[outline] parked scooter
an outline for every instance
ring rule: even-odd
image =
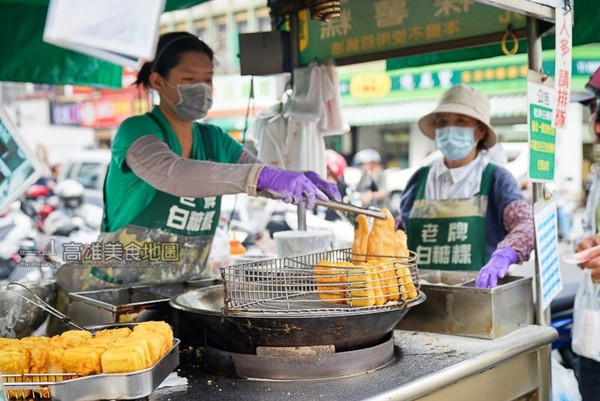
[[[33,220],[20,210],[20,202],[18,201],[13,203],[5,213],[0,218],[0,279],[4,279],[10,275],[19,263],[21,251],[35,248],[35,242],[37,238],[37,234],[33,227]]]
[[[68,243],[80,244],[82,252],[84,245],[94,242],[98,237],[99,232],[102,219],[102,208],[91,204],[87,204],[83,202],[84,190],[83,186],[78,182],[73,180],[65,180],[56,185],[55,192],[58,196],[59,202],[57,207],[45,220],[43,226],[44,237],[40,244],[45,248],[52,241],[54,246],[53,250],[55,254],[53,259],[60,262],[64,261],[65,250],[64,245]]]

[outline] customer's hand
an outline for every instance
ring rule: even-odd
[[[510,265],[518,261],[518,255],[512,248],[502,247],[493,252],[488,263],[481,269],[475,284],[476,288],[492,288],[496,286],[499,279],[504,278],[508,272]]]
[[[325,201],[329,199],[313,182],[302,173],[298,172],[277,169],[268,167],[264,167],[259,176],[256,187],[258,191],[266,191],[278,198],[281,198],[284,202],[298,205],[304,202],[308,209],[313,209],[316,199]]]
[[[578,265],[583,268],[590,269],[592,278],[596,282],[600,282],[600,256],[597,256],[583,263]],[[581,252],[596,246],[600,245],[600,235],[594,235],[585,238],[578,244],[576,248],[576,252]]]
[[[579,242],[576,248],[576,252],[580,252],[595,246],[600,245],[600,236],[598,235],[593,235],[583,239],[583,240]]]

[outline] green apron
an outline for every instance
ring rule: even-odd
[[[221,197],[199,198],[179,197],[157,190],[149,206],[133,219],[132,223],[113,232],[102,232],[94,246],[103,251],[103,257],[95,257],[91,246],[80,261],[66,262],[57,273],[57,281],[63,290],[69,292],[90,290],[129,285],[153,284],[175,282],[182,282],[192,279],[210,277],[208,258],[220,216]],[[195,124],[195,129],[199,129],[201,139],[207,160],[215,160],[210,133],[199,124]],[[146,113],[160,128],[164,136],[168,135],[166,128],[153,114]],[[196,160],[201,160],[198,147],[198,141],[194,139],[192,153]],[[107,227],[105,214],[103,227]],[[109,257],[107,250],[111,252]]]
[[[480,191],[471,198],[430,201],[425,198],[425,190],[430,166],[420,168],[415,199],[408,220],[407,227],[408,247],[417,254],[417,263],[419,268],[445,270],[469,270],[478,271],[488,260],[485,250],[485,220],[488,204],[488,197],[492,184],[492,180],[496,165],[488,164],[483,171]]]

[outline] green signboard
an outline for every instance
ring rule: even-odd
[[[456,1],[452,0],[347,0],[342,2],[341,15],[325,24],[310,19],[307,9],[299,13],[299,38],[300,64],[305,65],[316,59],[322,61],[334,59],[341,65],[353,62],[387,58],[396,56],[446,50],[454,47],[499,42],[509,26],[516,33],[523,37],[527,19],[522,15],[513,13],[469,0]],[[508,49],[513,46],[509,42]]]
[[[543,182],[551,182],[554,180],[556,144],[555,128],[551,124],[552,121],[553,87],[550,82],[542,83],[530,78],[528,85],[529,114],[528,117],[530,156],[529,176],[532,181]]]
[[[385,71],[372,69],[368,70],[341,69],[339,76],[341,100],[344,105],[362,104],[374,101],[381,102],[390,102],[439,97],[448,87],[460,83],[465,83],[489,94],[526,93],[527,63],[527,56],[523,55],[507,56],[457,63],[440,64],[426,67],[417,67]],[[574,46],[572,64],[572,87],[574,92],[582,91],[589,77],[600,65],[600,45]],[[555,50],[545,50],[543,54],[543,71],[554,72]]]

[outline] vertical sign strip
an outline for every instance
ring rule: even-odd
[[[552,125],[553,127],[565,129],[567,117],[567,107],[569,103],[572,67],[572,10],[565,11],[560,8],[556,8],[556,21],[555,25],[556,33],[555,37],[556,39],[555,48],[556,52],[555,75],[555,85],[556,101],[553,116]]]

